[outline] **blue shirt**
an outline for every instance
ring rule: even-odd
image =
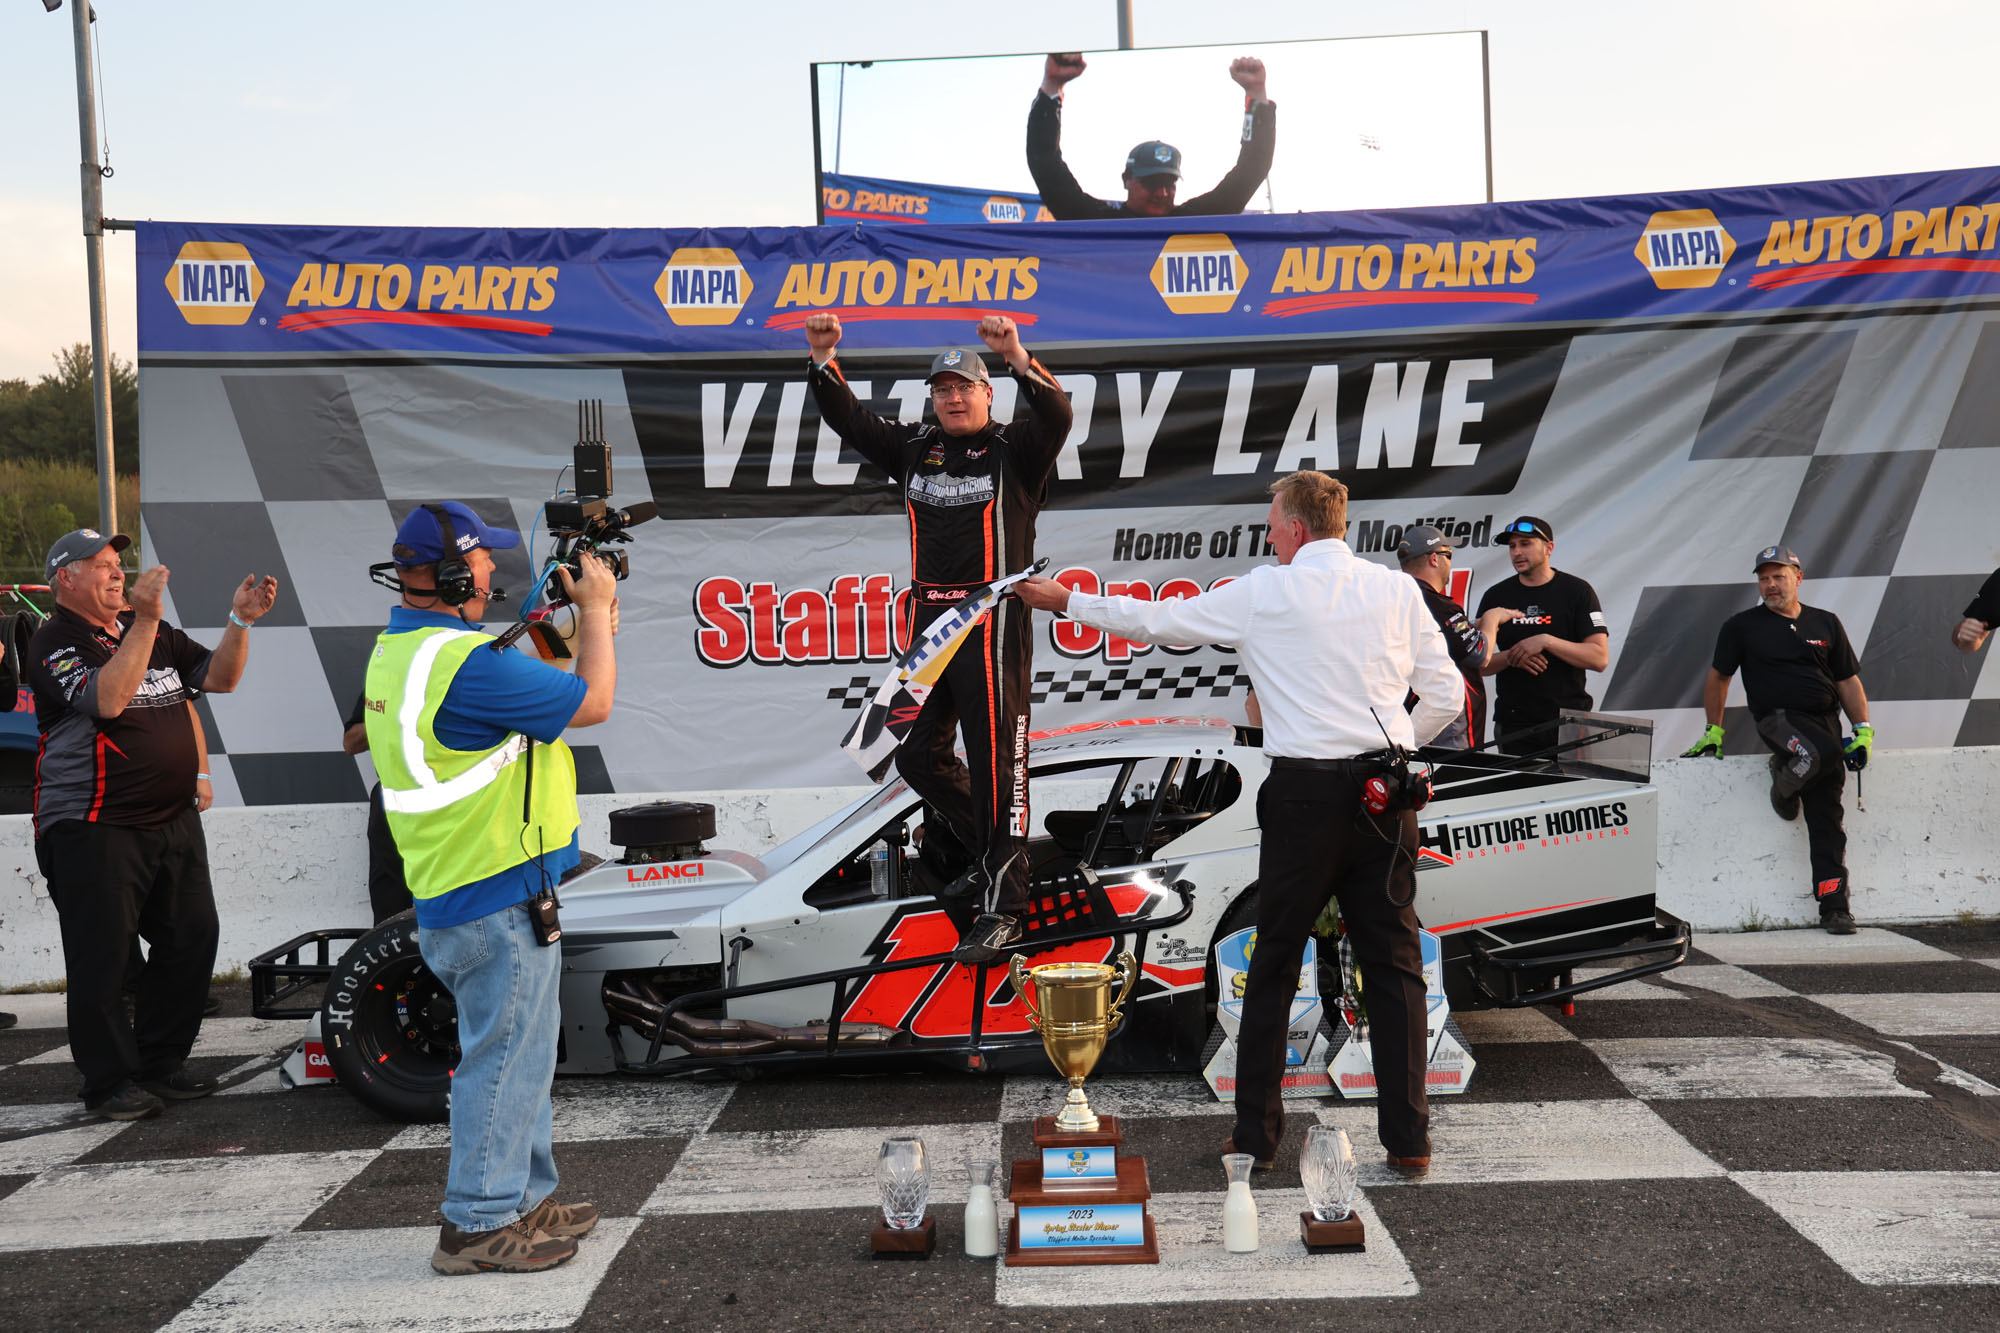
[[[513,650],[474,650],[456,673],[434,719],[434,731],[440,743],[457,750],[486,750],[499,744],[516,731],[544,744],[558,740],[587,693],[586,682]],[[436,897],[415,899],[418,927],[436,929],[468,922],[529,900],[581,862],[579,842],[574,835],[566,846],[536,855],[526,848],[521,864]],[[395,607],[386,631],[393,634],[434,627],[462,630],[467,626],[457,615]]]

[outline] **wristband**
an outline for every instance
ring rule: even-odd
[[[229,620],[233,625],[247,630],[251,628],[254,622],[244,620],[232,609],[229,613]]]
[[[199,772],[195,775],[198,781],[212,781],[210,774]]]

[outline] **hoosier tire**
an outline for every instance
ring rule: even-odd
[[[416,920],[412,909],[385,921],[346,950],[328,983],[321,1018],[327,1059],[337,1082],[363,1103],[388,1118],[410,1122],[439,1122],[447,1119],[451,1072],[459,1061],[455,1001],[424,963],[418,949]]]

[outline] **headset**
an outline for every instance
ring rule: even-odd
[[[1392,746],[1380,771],[1367,779],[1362,785],[1361,802],[1363,809],[1372,815],[1421,810],[1427,805],[1433,794],[1429,775],[1412,769],[1408,752]]]
[[[448,510],[440,503],[424,503],[418,507],[433,515],[439,524],[443,553],[436,563],[435,588],[407,588],[401,583],[395,561],[371,565],[368,572],[374,582],[391,590],[416,596],[436,596],[446,607],[459,607],[482,595],[468,561],[460,550]],[[483,594],[489,602],[502,601],[506,594],[494,587]]]

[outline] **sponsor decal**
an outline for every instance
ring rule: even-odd
[[[696,653],[708,666],[733,667],[750,660],[762,666],[885,661],[908,650],[907,619],[901,612],[909,593],[887,573],[837,575],[824,589],[807,587],[780,593],[775,583],[718,575],[702,579],[695,587]]]
[[[547,336],[554,330],[548,322],[516,317],[513,312],[541,312],[553,305],[560,272],[557,266],[515,265],[411,265],[401,262],[345,263],[303,263],[285,298],[289,313],[277,320],[277,329],[294,332],[367,323],[423,325]]]
[[[851,190],[842,187],[826,186],[821,189],[824,214],[828,219],[886,222],[924,222],[931,206],[928,195],[868,190]]]
[[[663,863],[630,867],[627,871],[628,883],[704,877],[705,865],[700,862],[679,863]]]
[[[1178,314],[1219,313],[1231,310],[1238,300],[1251,271],[1226,234],[1175,235],[1166,241],[1150,272],[1151,281],[1169,309]]]
[[[1164,579],[1156,585],[1146,580],[1105,581],[1090,567],[1072,566],[1050,576],[1073,591],[1096,595],[1133,597],[1142,600],[1170,600],[1195,596],[1206,590],[1199,583],[1186,577]],[[1064,656],[1072,658],[1100,656],[1107,662],[1125,662],[1153,651],[1154,645],[1128,640],[1074,620],[1052,620],[1049,630],[1053,646]],[[1179,655],[1198,651],[1196,646],[1159,645],[1161,652]],[[1234,580],[1232,575],[1210,581],[1206,588],[1212,590]]]
[[[1712,287],[1736,249],[1733,238],[1709,209],[1654,212],[1634,246],[1634,255],[1647,270],[1656,286],[1664,291]]]
[[[1531,291],[1513,290],[1531,282],[1537,273],[1534,236],[1403,242],[1397,249],[1385,244],[1288,247],[1281,256],[1270,290],[1275,299],[1265,303],[1262,313],[1280,318],[1359,306],[1397,304],[1481,303],[1534,304],[1539,297]]]
[[[1829,896],[1839,891],[1843,885],[1842,878],[1836,877],[1817,882],[1815,889],[1815,898],[1821,898]]]
[[[264,279],[248,249],[239,243],[189,242],[183,246],[165,274],[166,289],[186,322],[195,325],[242,325],[246,323],[264,289]]]
[[[942,508],[952,508],[991,502],[997,486],[990,473],[964,477],[919,472],[911,477],[906,491],[911,500]]]
[[[1449,867],[1472,857],[1504,854],[1630,835],[1631,829],[1626,803],[1622,800],[1466,822],[1419,823],[1419,870]]]
[[[733,323],[754,290],[751,278],[731,248],[683,248],[673,251],[654,284],[654,291],[675,326],[713,326]]]
[[[1771,223],[1748,284],[1754,288],[1772,289],[1836,278],[1911,271],[2000,273],[2000,258],[1973,258],[1992,254],[2000,240],[2000,203],[1964,203],[1920,209],[1894,210],[1885,216],[1872,213],[1775,220]]]
[[[322,1042],[308,1041],[303,1044],[307,1078],[318,1079],[332,1079],[334,1076]]]
[[[830,309],[844,321],[893,320],[976,320],[987,315],[1007,315],[1023,328],[1037,322],[1033,311],[1002,307],[1002,303],[1031,301],[1039,289],[1039,256],[972,257],[933,259],[914,257],[900,262],[887,259],[800,263],[788,266],[766,328],[785,330],[802,328],[809,314]]]

